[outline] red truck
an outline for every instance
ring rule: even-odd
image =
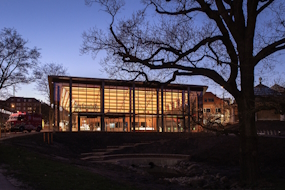
[[[32,113],[18,112],[10,115],[8,120],[7,123],[7,124],[11,131],[18,131],[23,132],[24,130],[28,130],[26,131],[30,132],[33,130],[36,130],[38,133],[41,129],[42,131],[42,115],[40,114]]]

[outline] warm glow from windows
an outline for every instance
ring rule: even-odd
[[[101,94],[101,87],[98,85],[89,85],[73,84],[72,89],[72,112],[86,112],[97,113],[101,112],[101,102],[100,98]],[[104,86],[104,103],[105,113],[128,113],[133,112],[133,87],[108,86]],[[157,90],[149,88],[135,88],[135,114],[145,114],[150,115],[157,114]],[[163,96],[164,114],[182,114],[183,109],[182,107],[184,98],[184,104],[187,105],[188,103],[188,99],[187,91],[177,90],[173,90],[165,89],[163,92]],[[69,111],[70,95],[69,88],[69,84],[61,84],[60,97],[60,104],[63,109]],[[159,114],[161,114],[161,91],[159,90],[158,96],[158,100]],[[195,91],[189,95],[191,99],[196,97]],[[57,98],[57,91],[55,95]]]
[[[182,132],[186,126],[190,128],[191,119],[188,115],[195,115],[200,105],[198,97],[200,96],[201,91],[190,91],[189,95],[187,88],[173,87],[171,86],[162,90],[162,88],[154,88],[144,87],[140,84],[134,89],[132,85],[122,86],[110,82],[102,83],[102,88],[100,83],[90,84],[85,84],[71,83],[72,87],[70,89],[70,83],[54,83],[52,98],[54,96],[53,108],[55,111],[55,123],[61,128],[58,130],[69,131],[76,131],[80,130],[97,131],[103,130],[108,131],[153,131]],[[26,111],[34,111],[34,109],[27,108]],[[101,109],[104,104],[104,110]],[[71,113],[69,112],[71,107]]]

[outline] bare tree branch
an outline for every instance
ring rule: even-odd
[[[31,49],[26,46],[27,42],[19,35],[15,29],[3,28],[0,34],[0,90],[15,85],[22,83],[28,83],[32,82],[35,78],[28,72],[35,67],[38,63],[38,59],[40,56],[39,50],[36,48]]]

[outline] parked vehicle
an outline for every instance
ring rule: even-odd
[[[22,132],[25,130],[27,130],[29,132],[33,131],[31,130],[36,130],[38,133],[41,129],[42,131],[42,115],[40,114],[32,113],[18,112],[10,115],[8,120],[7,123],[7,124],[11,130],[12,131],[18,131]]]

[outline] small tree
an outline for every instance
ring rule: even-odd
[[[45,95],[46,100],[49,104],[50,109],[49,110],[49,124],[51,125],[54,115],[53,109],[51,107],[49,86],[48,77],[49,75],[58,76],[64,76],[68,74],[67,72],[67,68],[66,68],[61,64],[52,63],[48,63],[37,67],[34,71],[34,73],[36,80],[36,90],[38,90],[44,97]]]
[[[285,49],[285,5],[283,0],[155,0],[143,0],[146,6],[142,9],[133,14],[131,18],[116,22],[116,15],[121,11],[124,4],[123,0],[85,0],[90,5],[94,2],[100,3],[106,12],[111,15],[111,21],[109,27],[109,31],[107,35],[100,30],[93,29],[88,33],[83,34],[83,42],[82,53],[90,52],[97,53],[102,50],[107,50],[107,56],[103,64],[109,74],[120,73],[124,75],[128,74],[135,79],[141,76],[148,81],[155,81],[157,76],[164,76],[163,84],[173,82],[178,76],[205,76],[222,86],[235,98],[238,106],[240,149],[241,181],[246,184],[254,184],[259,176],[258,151],[258,138],[255,123],[255,106],[254,85],[255,69],[258,64],[267,62],[269,58]],[[153,14],[149,14],[151,10],[156,12]]]
[[[46,99],[47,102],[50,103],[50,95],[48,77],[49,75],[58,76],[64,76],[68,74],[67,72],[67,68],[66,68],[61,64],[52,63],[48,63],[37,67],[36,68],[34,71],[34,73],[36,80],[35,79],[36,85],[36,90],[40,92]]]
[[[33,81],[33,75],[30,75],[30,70],[34,68],[38,63],[38,58],[41,56],[37,48],[30,49],[27,46],[28,41],[24,40],[18,32],[15,29],[5,28],[1,30],[0,37],[0,92],[5,91],[9,87],[22,83],[29,83]]]

